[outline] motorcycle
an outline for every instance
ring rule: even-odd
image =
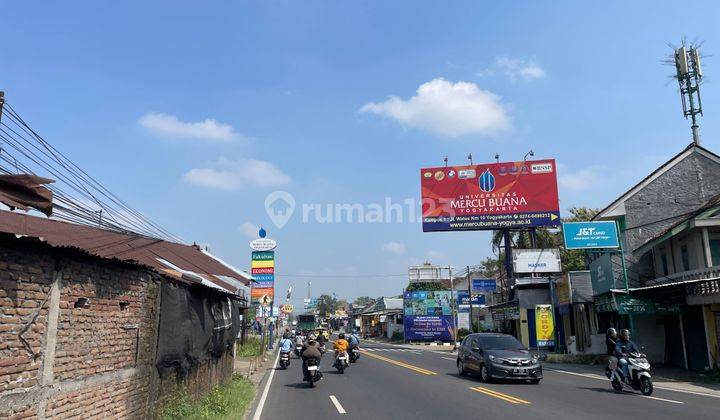
[[[340,374],[344,374],[345,369],[349,366],[348,363],[348,356],[347,352],[343,352],[338,354],[335,361],[334,366],[338,371]]]
[[[352,363],[356,363],[360,356],[359,348],[357,347],[353,347],[350,351],[349,358],[349,362]]]
[[[282,369],[286,369],[289,367],[290,363],[290,352],[281,352],[279,358],[279,362],[280,366]]]
[[[319,359],[308,359],[306,363],[307,363],[308,377],[303,380],[308,382],[310,387],[314,387],[317,382],[322,378],[322,374],[319,370]]]
[[[620,392],[627,386],[634,390],[639,391],[645,396],[650,396],[653,391],[653,386],[650,373],[650,364],[644,354],[638,353],[631,353],[626,359],[628,363],[628,369],[630,374],[630,378],[625,378],[622,368],[619,363],[614,369],[608,369],[607,375],[611,382],[613,389]]]
[[[303,345],[301,344],[296,343],[295,345],[295,349],[294,351],[295,355],[299,358],[300,356],[300,352],[302,349]]]

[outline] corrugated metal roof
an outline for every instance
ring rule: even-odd
[[[252,278],[245,271],[237,270],[196,246],[175,243],[155,238],[138,235],[121,233],[80,225],[0,210],[0,232],[37,238],[53,246],[77,248],[98,257],[112,259],[141,264],[149,267],[160,273],[188,283],[196,283],[245,298],[246,286]]]

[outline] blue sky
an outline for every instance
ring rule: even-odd
[[[451,164],[462,164],[471,152],[476,162],[491,161],[497,151],[503,160],[519,160],[532,148],[537,158],[556,158],[560,166],[561,209],[577,205],[602,207],[690,142],[689,124],[683,119],[672,69],[660,63],[683,36],[704,41],[703,53],[713,55],[720,47],[718,2],[695,2],[693,19],[681,19],[673,2],[604,2],[587,6],[574,2],[464,2],[394,1],[111,2],[23,3],[3,5],[0,89],[38,132],[136,208],[187,240],[209,245],[212,252],[240,267],[249,266],[248,231],[262,224],[278,242],[278,291],[293,285],[297,295],[305,293],[306,278],[292,275],[312,275],[313,293],[334,292],[340,297],[400,294],[408,265],[425,261],[460,266],[476,263],[490,253],[488,232],[423,233],[419,223],[302,223],[300,211],[281,230],[272,225],[265,211],[265,197],[274,190],[288,191],[298,203],[384,203],[386,196],[398,203],[419,196],[419,167],[440,165],[447,154]],[[701,131],[704,146],[719,152],[720,89],[715,82],[713,56],[706,58]],[[367,274],[394,275],[389,277],[355,277]]]

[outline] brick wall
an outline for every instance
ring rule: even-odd
[[[33,239],[19,239],[0,235],[0,418],[151,418],[159,404],[178,386],[186,387],[191,395],[199,396],[216,385],[226,381],[232,376],[232,355],[228,354],[199,366],[186,378],[171,377],[160,380],[155,364],[159,314],[159,289],[163,278],[138,266],[92,257],[77,251],[53,248]],[[30,326],[23,335],[27,346],[19,339],[18,334],[26,324]]]

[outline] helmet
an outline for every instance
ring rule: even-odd
[[[345,339],[345,335],[344,333],[340,333],[339,335],[339,339]]]
[[[611,337],[614,338],[617,336],[617,332],[615,328],[609,328],[606,334]]]
[[[309,340],[312,341],[316,340],[316,338],[317,338],[315,334],[310,334],[308,337]]]
[[[630,331],[627,329],[622,329],[620,332],[620,338],[624,340],[629,340],[630,338]]]

